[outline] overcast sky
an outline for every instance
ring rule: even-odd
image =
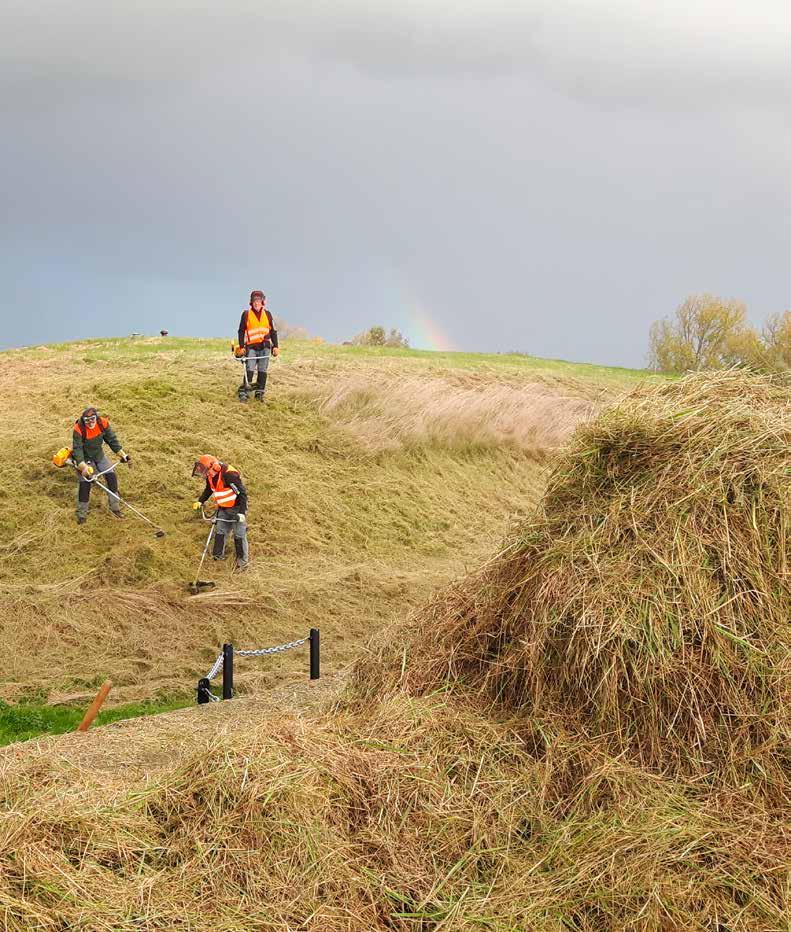
[[[2,0],[0,7],[0,290],[2,347],[167,328],[176,335],[232,335],[251,288],[263,288],[275,313],[331,341],[341,341],[375,322],[400,328],[416,345],[528,352],[542,356],[636,366],[644,364],[648,326],[692,293],[707,291],[746,301],[754,322],[791,305],[791,3],[781,0],[539,0],[522,2],[235,0],[219,2],[70,0]]]

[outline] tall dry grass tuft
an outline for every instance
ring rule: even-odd
[[[363,446],[371,451],[428,445],[450,449],[511,447],[529,451],[540,457],[565,442],[578,424],[590,417],[597,407],[593,402],[562,395],[539,384],[514,385],[481,380],[464,386],[442,378],[408,374],[352,372],[327,382],[322,388],[321,413],[337,422]]]
[[[790,503],[791,395],[787,384],[728,371],[640,390],[580,430],[552,475],[539,512],[486,568],[437,599],[415,622],[408,645],[401,653],[390,648],[359,673],[361,689],[379,690],[383,666],[405,689],[425,693],[446,682],[472,687],[504,706],[537,720],[563,717],[582,733],[598,735],[607,748],[655,771],[717,776],[736,785],[745,780],[781,795],[788,793],[790,642],[789,635],[791,524]]]

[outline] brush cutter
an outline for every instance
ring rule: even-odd
[[[206,590],[213,589],[216,584],[214,581],[200,579],[200,573],[211,543],[211,541],[216,529],[216,512],[209,517],[201,506],[201,516],[204,521],[210,522],[210,527],[197,572],[195,580],[188,584],[188,589],[191,594],[196,594]]]
[[[247,361],[246,348],[234,342],[231,345],[231,349],[234,359],[242,363],[243,369],[243,383],[246,391],[249,392],[251,387],[247,374]]]
[[[198,568],[195,580],[188,584],[188,591],[192,594],[197,594],[201,592],[215,588],[216,584],[214,581],[200,579],[200,573],[211,543],[212,538],[215,534],[217,521],[217,510],[208,516],[201,505],[201,516],[203,520],[210,523],[210,527],[209,531]],[[222,520],[230,520],[226,518]]]
[[[245,388],[248,392],[254,389],[248,378],[247,371],[247,364],[248,358],[246,348],[234,342],[231,346],[231,350],[234,358],[243,365],[243,380]],[[272,365],[277,360],[278,356],[270,355],[270,360],[269,365]]]
[[[165,531],[101,482],[97,481],[100,477],[114,470],[118,466],[117,462],[107,469],[100,473],[86,477],[83,476],[74,460],[71,449],[63,448],[52,457],[53,464],[59,467],[71,465],[84,481],[94,483],[119,503],[124,505],[139,518],[155,529],[155,537],[160,538],[165,537]]]

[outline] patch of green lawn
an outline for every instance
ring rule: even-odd
[[[76,730],[84,715],[89,703],[78,706],[69,705],[55,706],[34,703],[8,704],[0,701],[0,746],[45,735],[54,735]],[[182,698],[166,700],[155,700],[121,705],[102,710],[91,727],[95,727],[121,720],[175,710],[192,704],[192,700]]]

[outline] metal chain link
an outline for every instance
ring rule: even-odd
[[[234,655],[251,656],[264,656],[286,651],[299,646],[303,644],[309,640],[309,635],[304,638],[284,644],[272,647],[260,649],[250,649],[242,650],[234,649]],[[211,680],[217,675],[223,664],[223,653],[221,652],[216,659],[212,667],[206,677],[206,679]]]
[[[211,680],[216,676],[222,666],[223,662],[223,653],[221,652],[216,659],[212,667],[206,677],[206,679]]]
[[[246,656],[260,656],[283,652],[301,645],[310,639],[307,637],[278,646],[260,649],[254,649],[240,650],[234,649],[235,654]]]

